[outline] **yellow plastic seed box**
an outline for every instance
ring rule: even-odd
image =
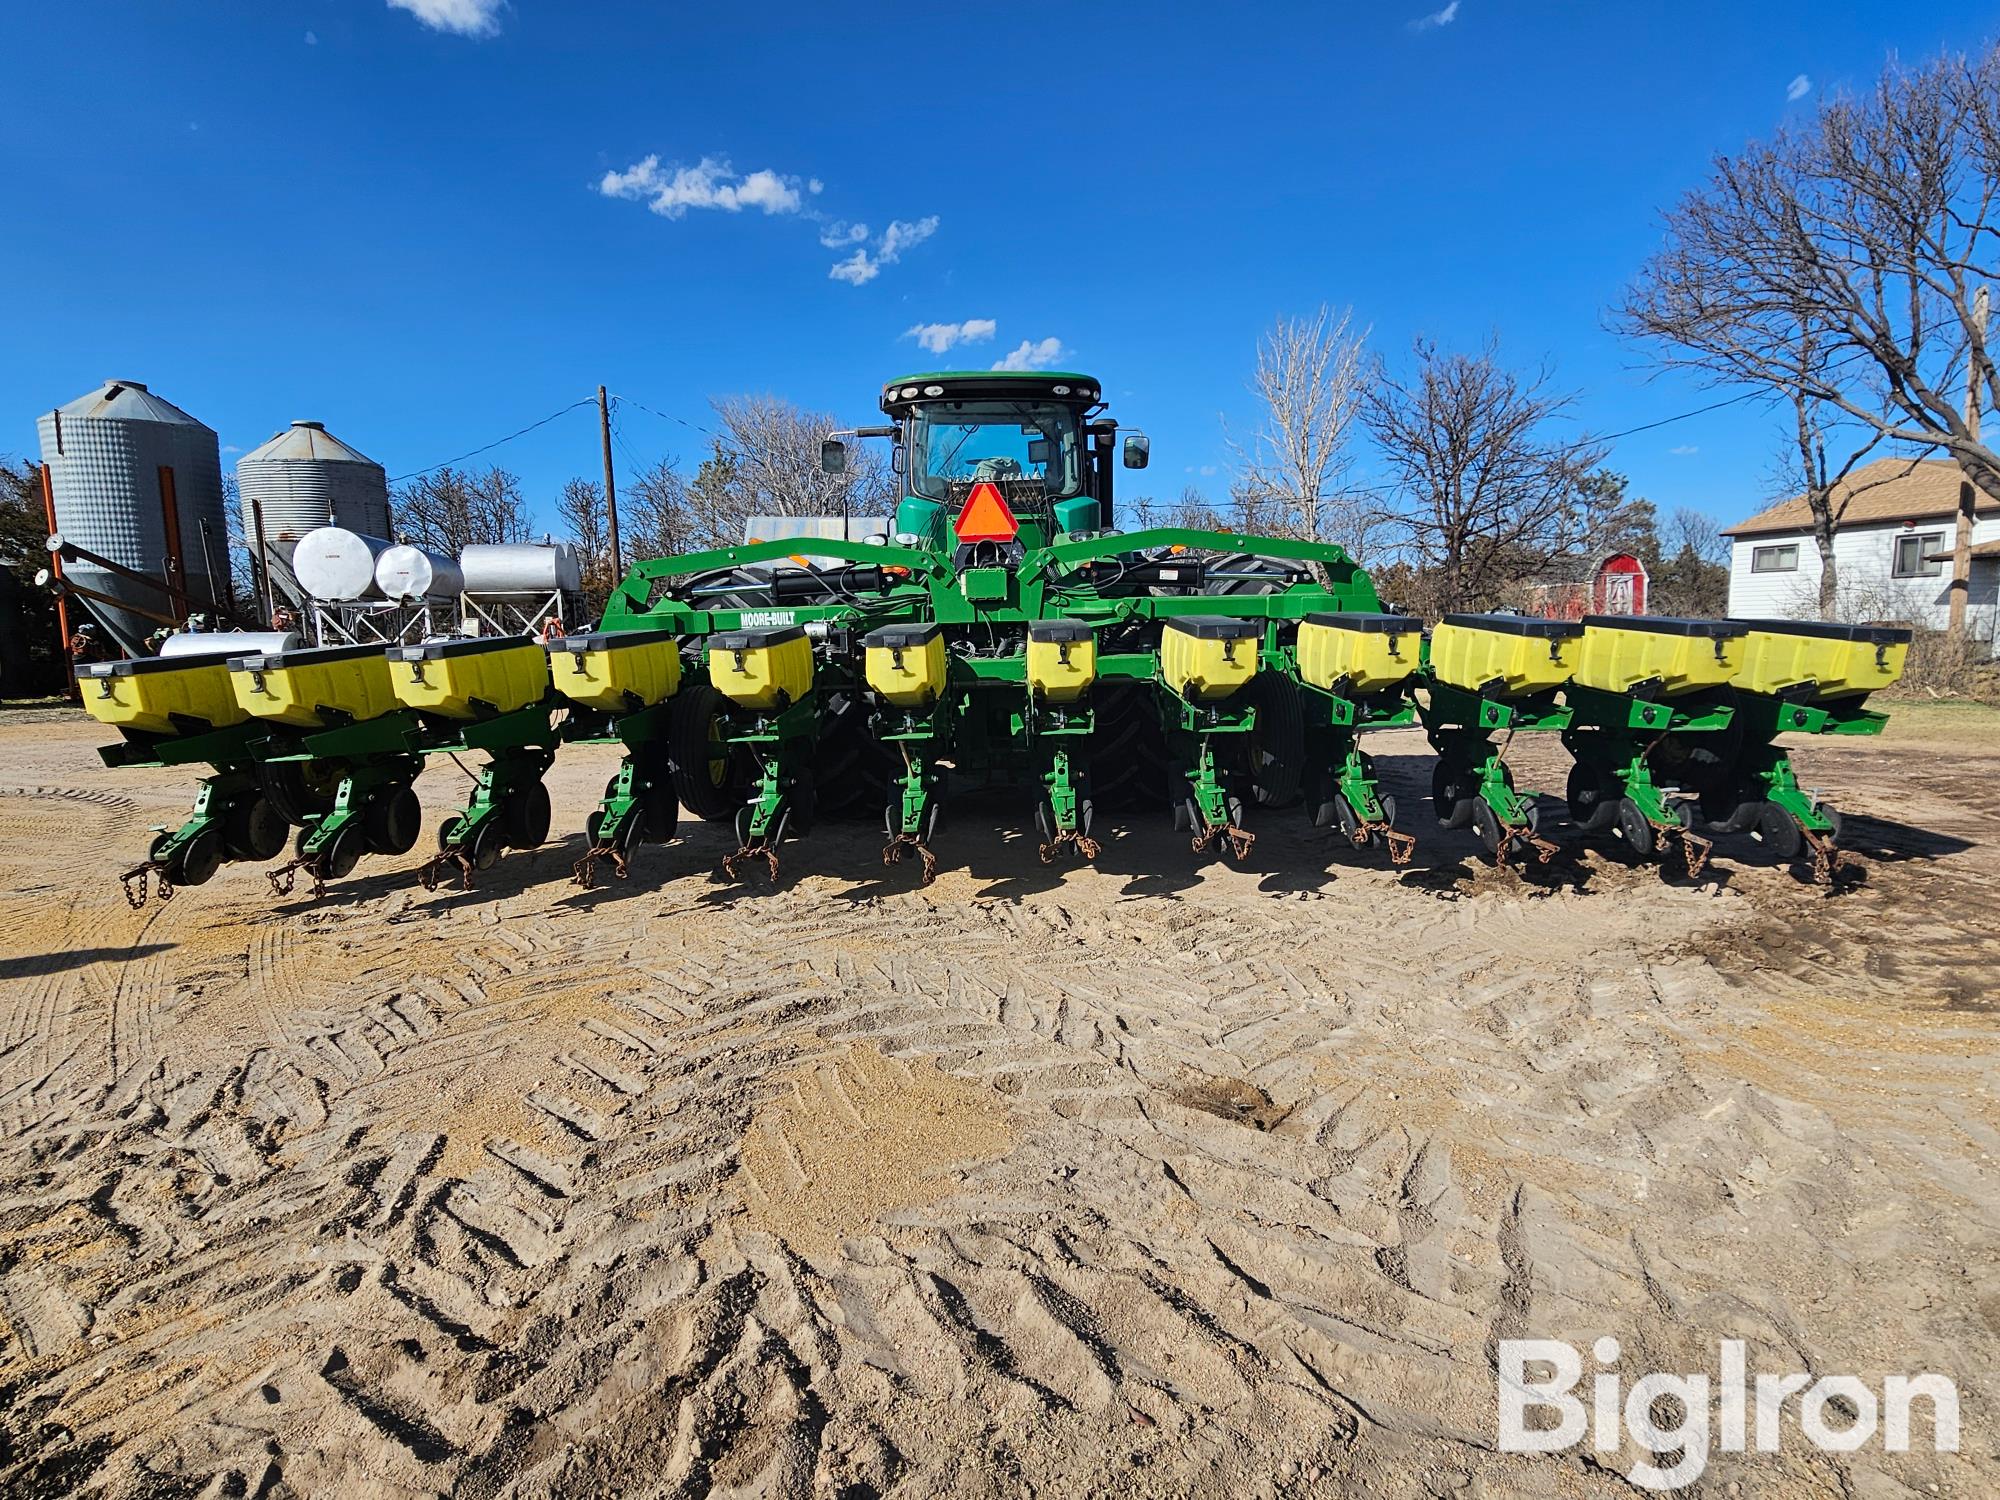
[[[324,727],[335,721],[372,719],[399,707],[392,685],[389,663],[379,644],[302,649],[232,658],[228,664],[235,702],[250,716],[299,727]]]
[[[1582,686],[1620,693],[1641,690],[1648,697],[1666,699],[1728,683],[1740,667],[1746,626],[1732,621],[1648,616],[1584,616],[1584,636],[1573,681]]]
[[[1567,683],[1577,662],[1584,627],[1579,622],[1518,615],[1482,614],[1449,614],[1432,633],[1430,663],[1436,678],[1449,685],[1503,699],[1529,696]]]
[[[681,666],[678,635],[669,629],[580,634],[549,642],[548,651],[553,686],[565,697],[583,707],[616,711],[651,706],[670,697],[679,689]]]
[[[1167,619],[1162,636],[1161,671],[1172,691],[1193,702],[1214,702],[1226,699],[1251,680],[1258,670],[1258,643],[1262,622],[1221,616],[1180,616]]]
[[[938,700],[946,685],[946,645],[940,627],[935,621],[885,626],[868,633],[863,639],[865,680],[871,689],[892,705],[911,708],[926,707]]]
[[[729,631],[716,634],[708,641],[707,664],[711,683],[721,694],[743,707],[762,710],[776,709],[797,701],[812,687],[814,658],[802,626],[796,626]]]
[[[1027,678],[1033,691],[1045,701],[1056,704],[1075,702],[1088,690],[1096,677],[1096,641],[1094,631],[1083,621],[1068,619],[1048,619],[1029,622],[1026,661]]]
[[[543,699],[550,682],[549,659],[542,645],[525,636],[436,641],[388,648],[393,690],[399,701],[410,708],[448,718],[470,720],[531,706]]]
[[[1297,637],[1297,657],[1301,679],[1315,687],[1355,694],[1371,694],[1404,681],[1417,667],[1422,623],[1410,617],[1380,613],[1334,612],[1309,615],[1300,624]]]
[[[1856,699],[1895,683],[1903,673],[1912,637],[1909,627],[1840,624],[1828,622],[1748,621],[1741,661],[1731,682],[1740,689],[1771,695],[1787,695],[1809,684],[1815,700]]]
[[[81,664],[76,668],[84,706],[94,719],[118,729],[150,734],[173,735],[223,728],[244,722],[247,717],[231,690],[229,672],[224,656],[144,658]]]

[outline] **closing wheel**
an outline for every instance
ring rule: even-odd
[[[1644,859],[1650,857],[1656,852],[1657,842],[1656,830],[1636,803],[1628,797],[1619,799],[1617,806],[1617,833],[1634,855]]]
[[[388,855],[401,855],[414,847],[421,830],[421,806],[413,789],[406,784],[385,789],[367,806],[361,821],[369,852]]]
[[[1803,835],[1799,824],[1789,813],[1775,803],[1766,802],[1759,814],[1756,826],[1756,836],[1777,858],[1788,861],[1797,857],[1803,847]]]
[[[214,876],[222,863],[223,851],[221,833],[212,826],[206,828],[185,843],[167,860],[164,874],[168,883],[174,886],[195,886],[205,883]]]
[[[1440,758],[1434,765],[1431,797],[1439,826],[1445,829],[1459,829],[1470,825],[1474,815],[1474,803],[1479,800],[1466,773]]]
[[[229,858],[241,861],[262,862],[272,859],[286,847],[290,825],[269,799],[261,794],[239,800],[230,807],[224,819],[222,837],[224,850]]]
[[[1471,810],[1471,823],[1478,839],[1489,855],[1497,857],[1507,835],[1496,813],[1482,797],[1474,800]]]
[[[488,818],[474,832],[462,850],[477,871],[489,870],[496,862],[506,841],[506,834],[500,818]]]
[[[322,852],[321,873],[323,879],[340,879],[351,873],[357,865],[369,840],[364,827],[351,821],[339,830]]]
[[[505,842],[512,847],[522,849],[534,848],[546,841],[551,825],[551,802],[546,786],[537,780],[516,789],[508,799],[502,811]]]
[[[707,821],[731,821],[748,794],[748,779],[740,764],[740,753],[724,744],[720,712],[723,696],[709,684],[699,683],[686,686],[674,699],[669,719],[668,742],[674,788],[680,807]]]

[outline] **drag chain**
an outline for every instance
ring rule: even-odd
[[[624,853],[612,844],[602,844],[592,848],[573,865],[573,883],[586,890],[593,888],[595,881],[595,866],[600,859],[610,859],[616,875],[620,880],[629,878],[629,861]]]
[[[1715,847],[1713,841],[1695,833],[1684,825],[1677,823],[1656,823],[1655,828],[1663,841],[1668,834],[1679,838],[1687,874],[1690,879],[1698,878],[1707,865]]]
[[[318,855],[298,858],[283,866],[266,872],[275,896],[282,898],[290,896],[294,890],[297,872],[304,868],[312,882],[311,896],[316,900],[325,894],[323,852]]]
[[[445,849],[427,859],[417,872],[419,881],[427,892],[436,890],[441,876],[446,870],[455,866],[460,875],[460,889],[469,891],[472,887],[475,865],[460,849]]]
[[[1101,852],[1101,845],[1090,837],[1076,830],[1058,832],[1053,840],[1039,845],[1039,858],[1042,865],[1051,865],[1066,847],[1073,847],[1081,858],[1087,861],[1094,861]]]
[[[906,852],[914,850],[922,860],[922,873],[919,888],[928,886],[935,880],[938,861],[935,855],[917,834],[901,833],[893,836],[883,850],[883,861],[886,867],[900,864]]]
[[[1561,846],[1550,840],[1543,838],[1525,828],[1518,830],[1506,830],[1494,854],[1495,868],[1501,870],[1509,869],[1508,855],[1516,840],[1520,841],[1540,865],[1547,865]]]
[[[760,857],[767,863],[769,881],[775,884],[779,877],[779,858],[769,839],[752,839],[731,855],[725,856],[721,863],[726,874],[732,881],[738,879],[737,864],[755,857]]]
[[[1831,887],[1835,882],[1839,871],[1844,868],[1859,868],[1863,861],[1850,851],[1838,848],[1834,841],[1811,830],[1802,828],[1801,832],[1812,853],[1814,884]]]
[[[148,899],[148,875],[152,876],[158,901],[162,903],[170,902],[176,890],[167,878],[164,865],[150,860],[120,875],[122,890],[130,908],[136,911],[144,908]]]
[[[1368,823],[1364,822],[1357,829],[1351,841],[1357,849],[1365,847],[1371,835],[1380,835],[1386,844],[1392,867],[1406,867],[1412,860],[1417,844],[1415,836],[1392,827],[1386,822]]]
[[[1224,842],[1233,858],[1239,863],[1246,861],[1256,840],[1256,835],[1237,825],[1214,824],[1192,837],[1191,849],[1198,854],[1206,852],[1220,839]]]

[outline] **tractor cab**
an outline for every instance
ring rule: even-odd
[[[1098,381],[1070,372],[984,371],[914,374],[891,381],[883,389],[880,404],[896,425],[832,437],[822,446],[822,468],[835,473],[845,470],[844,436],[893,438],[904,494],[896,510],[895,533],[904,544],[957,552],[977,551],[979,563],[1010,562],[1026,547],[1044,545],[1060,534],[1081,538],[1113,527],[1113,461],[1118,424],[1103,415]],[[1132,433],[1123,442],[1122,463],[1129,468],[1144,468],[1150,451],[1144,434]]]

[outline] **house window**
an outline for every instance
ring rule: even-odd
[[[1929,555],[1943,544],[1944,537],[1942,532],[1901,534],[1896,538],[1891,575],[1897,578],[1939,577],[1943,571],[1942,559],[1927,560]]]
[[[1790,572],[1797,571],[1799,563],[1799,544],[1794,543],[1780,545],[1760,546],[1753,549],[1751,561],[1751,572],[1756,573]]]

